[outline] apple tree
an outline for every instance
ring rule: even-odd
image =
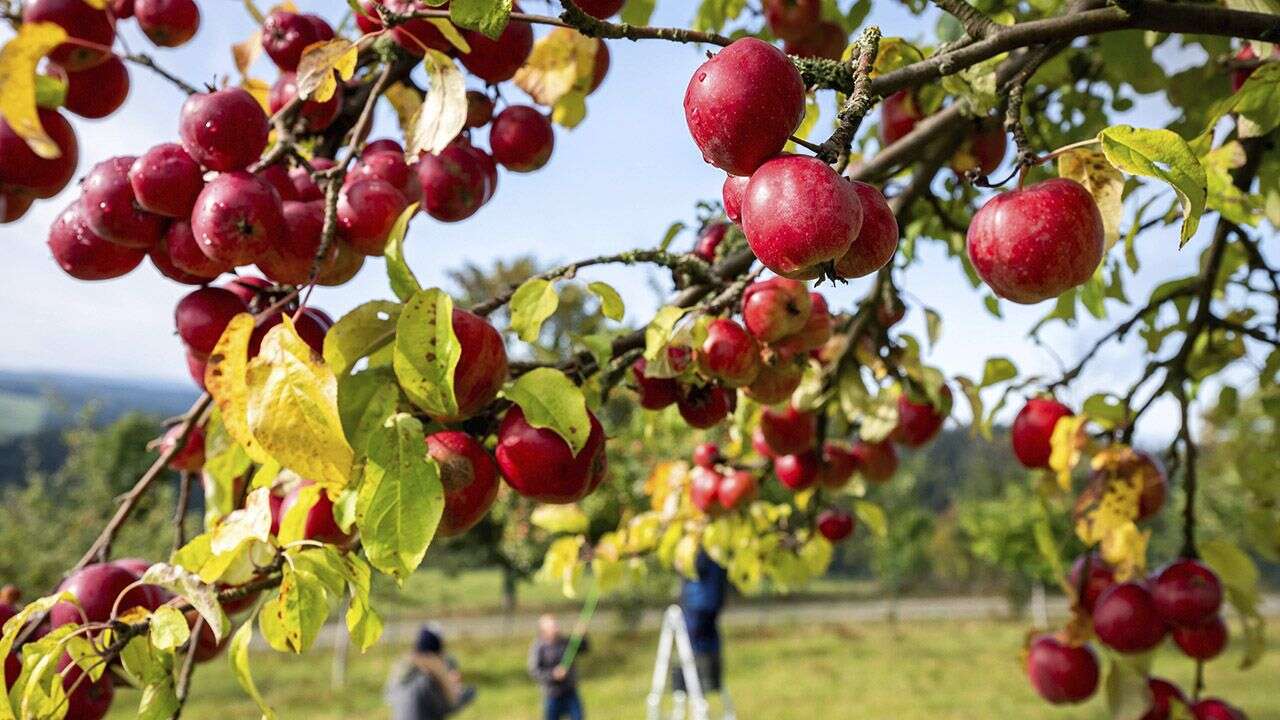
[[[868,25],[871,0],[701,0],[687,28],[651,26],[654,0],[561,0],[550,14],[533,14],[507,0],[353,0],[329,17],[244,3],[259,30],[231,54],[240,81],[200,89],[164,65],[163,53],[133,52],[115,39],[118,26],[133,20],[158,49],[185,44],[203,21],[196,0],[0,0],[13,32],[0,51],[0,219],[10,223],[84,174],[46,241],[58,268],[83,282],[118,277],[149,265],[192,290],[175,307],[175,325],[201,398],[160,440],[160,457],[124,495],[109,522],[56,589],[24,606],[2,604],[0,718],[102,718],[118,682],[142,687],[141,718],[177,716],[199,663],[225,652],[243,688],[272,716],[253,683],[247,646],[255,633],[277,652],[305,653],[338,607],[356,646],[371,647],[382,630],[369,590],[375,572],[401,580],[419,567],[433,538],[463,535],[483,520],[508,543],[537,528],[554,535],[539,572],[571,593],[626,587],[657,563],[689,575],[701,550],[723,564],[742,591],[798,588],[827,569],[835,543],[899,537],[876,489],[894,480],[900,453],[927,445],[956,409],[982,435],[1013,410],[1011,453],[1028,469],[1035,548],[1072,603],[1068,621],[1024,647],[1029,684],[1049,703],[1082,702],[1104,687],[1115,718],[1243,718],[1245,712],[1195,686],[1180,688],[1150,675],[1150,651],[1169,638],[1198,669],[1224,651],[1228,609],[1237,614],[1246,666],[1263,651],[1255,554],[1277,555],[1276,477],[1249,466],[1248,543],[1197,531],[1201,413],[1239,398],[1223,373],[1264,399],[1259,421],[1275,429],[1280,269],[1267,242],[1280,224],[1280,61],[1280,7],[1269,0],[1181,3],[1159,0],[906,0],[911,14],[939,19],[931,42],[907,41],[919,28]],[[654,246],[577,260],[462,304],[439,288],[423,287],[403,256],[409,226],[420,212],[442,222],[465,222],[517,174],[537,172],[587,117],[591,94],[608,78],[610,42],[699,44],[710,57],[690,65],[683,110],[693,144],[725,176],[719,197],[698,198],[698,240],[690,253],[674,245],[681,224]],[[948,376],[925,360],[946,319],[910,296],[925,245],[943,248],[995,316],[1007,302],[1043,308],[1034,332],[1089,314],[1112,328],[1053,377],[1023,373],[995,347],[980,377]],[[644,469],[643,498],[601,532],[578,504],[611,481],[607,406],[620,401],[705,434],[693,457],[656,459]],[[87,157],[69,117],[103,118],[126,101],[130,72],[156,72],[189,96],[171,112],[176,138],[115,158]],[[113,540],[170,467],[205,494],[204,528],[161,561],[112,559]],[[669,272],[674,290],[643,328],[621,326],[626,299],[590,271],[611,263]],[[310,302],[314,287],[347,283],[371,257],[382,257],[393,300],[372,299],[336,320]],[[1134,246],[1169,225],[1181,239],[1161,251],[1196,256],[1195,272],[1170,276],[1145,298],[1125,290],[1140,263]],[[1059,400],[1107,346],[1127,341],[1143,353],[1113,388],[1072,407]],[[1180,408],[1179,433],[1163,454],[1133,447],[1134,431],[1162,397]],[[1174,557],[1149,557],[1149,520],[1179,507],[1184,542]],[[568,290],[591,310],[589,328],[559,327],[552,348],[542,332]],[[1174,108],[1167,128],[1113,122],[1140,97]],[[829,304],[822,288],[858,279],[867,292],[844,308]],[[384,101],[396,110],[399,127],[376,127],[374,109]],[[1161,59],[1174,51],[1206,59],[1178,71]],[[900,329],[907,312],[923,316],[927,338]],[[278,71],[268,81],[252,74],[262,53]],[[1069,534],[1088,549],[1080,558],[1062,557]]]

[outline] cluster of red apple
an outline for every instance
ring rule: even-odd
[[[58,591],[70,593],[78,602],[61,601],[52,607],[46,619],[29,634],[27,642],[37,640],[57,628],[71,624],[96,624],[101,626],[137,607],[152,612],[176,598],[161,587],[140,584],[142,576],[152,563],[137,557],[109,562],[90,564],[68,576],[59,586]],[[107,714],[113,701],[115,684],[119,681],[112,665],[95,681],[85,674],[68,653],[64,654],[56,665],[67,699],[67,720],[99,720]],[[218,641],[208,623],[200,623],[200,631],[194,635],[194,661],[202,663],[217,657],[226,646],[228,638]],[[15,646],[4,661],[4,683],[10,689],[21,674],[20,646]],[[243,612],[251,606],[256,596],[252,595],[222,603],[228,615]],[[17,609],[5,602],[0,602],[0,626],[16,614]],[[188,610],[185,614],[189,626],[194,633],[199,617],[195,610]],[[185,654],[185,646],[178,651]]]
[[[722,190],[727,216],[742,226],[752,252],[773,272],[792,279],[813,279],[824,275],[840,278],[864,277],[890,261],[898,245],[898,225],[882,194],[873,185],[847,180],[818,158],[783,153],[783,148],[804,117],[805,87],[797,69],[777,47],[755,38],[740,38],[694,71],[684,98],[685,117],[692,136],[707,162],[729,173]]]
[[[789,55],[837,60],[841,59],[848,38],[842,27],[836,23],[822,19],[822,2],[818,0],[765,0],[763,7],[766,22],[773,35],[784,41],[784,51]]]
[[[134,17],[143,31],[158,46],[175,47],[186,43],[199,27],[200,13],[193,0],[112,0],[108,8],[97,8],[83,0],[29,0],[22,10],[23,23],[50,22],[65,30],[69,40],[52,49],[44,72],[65,81],[66,91],[63,106],[67,111],[85,118],[96,119],[107,117],[123,104],[130,90],[130,78],[123,61],[110,50],[116,36],[116,20]],[[72,180],[78,161],[79,149],[74,129],[57,109],[38,108],[38,118],[42,128],[59,149],[59,157],[47,159],[36,154],[3,118],[0,123],[0,224],[18,221],[36,200],[55,196]]]
[[[1169,634],[1184,655],[1200,662],[1216,658],[1227,645],[1228,630],[1220,614],[1223,592],[1217,574],[1195,559],[1177,559],[1146,580],[1117,582],[1112,568],[1092,554],[1078,558],[1069,576],[1073,587],[1080,588],[1079,607],[1091,615],[1093,633],[1101,643],[1120,653],[1144,653],[1156,648]],[[1052,635],[1042,635],[1034,640],[1029,650],[1027,670],[1036,692],[1053,704],[1082,702],[1095,692],[1100,677],[1096,653],[1087,645]],[[1142,720],[1168,720],[1171,701],[1188,706],[1196,720],[1246,720],[1244,712],[1215,697],[1191,703],[1179,688],[1168,681],[1153,677],[1148,680],[1154,703]]]

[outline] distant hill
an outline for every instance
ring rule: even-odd
[[[65,456],[62,434],[65,429],[89,416],[94,425],[105,425],[130,412],[139,412],[160,417],[168,417],[186,412],[199,393],[193,386],[175,383],[126,380],[71,374],[0,370],[0,485],[20,480],[31,467],[49,472],[61,465]]]

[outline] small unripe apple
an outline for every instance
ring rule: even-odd
[[[334,504],[325,491],[321,490],[314,505],[307,511],[303,527],[303,539],[340,546],[344,546],[352,540],[352,535],[342,531],[334,516]],[[280,505],[278,516],[283,523],[289,513],[298,502],[304,486],[311,484],[307,482],[299,485],[284,497]]]
[[[1025,188],[1004,192],[991,199],[974,215],[967,233],[967,252],[976,272],[998,296],[1022,304],[1032,304],[1056,297],[1067,290],[1087,282],[1098,268],[1104,249],[1105,232],[1100,210],[1088,190],[1074,180],[1055,178]]]
[[[853,534],[855,523],[852,514],[843,509],[826,509],[819,513],[816,520],[816,524],[819,531],[827,540],[834,543],[843,541]]]
[[[1094,630],[1101,642],[1115,650],[1124,653],[1144,652],[1153,648],[1163,640],[1169,628],[1157,611],[1153,600],[1146,587],[1134,582],[1126,582],[1114,585],[1100,596],[1092,613]]]
[[[791,404],[784,409],[778,410],[766,407],[761,414],[760,425],[765,441],[775,456],[799,454],[813,449],[815,441],[817,419],[812,413],[799,411]]]
[[[722,509],[719,500],[719,488],[724,477],[714,469],[699,467],[695,467],[692,473],[689,490],[691,502],[701,511],[708,514],[714,514]]]
[[[799,40],[812,32],[821,19],[821,0],[765,0],[762,4],[766,22],[773,35],[785,41]]]
[[[1170,624],[1189,626],[1201,624],[1216,616],[1222,604],[1223,590],[1217,574],[1207,566],[1193,559],[1181,558],[1171,563],[1160,570],[1151,583],[1151,593],[1157,610],[1163,619]]]
[[[848,448],[838,443],[827,441],[823,445],[818,482],[829,489],[839,489],[845,486],[852,477],[858,466],[858,457]]]
[[[857,236],[843,255],[835,261],[835,276],[842,278],[854,278],[868,275],[880,269],[891,260],[898,246],[899,232],[897,220],[880,190],[874,186],[860,181],[850,181],[862,207],[862,224]]]
[[[799,72],[786,56],[775,47],[756,38],[749,37],[737,40],[695,70],[684,96],[685,117],[693,139],[707,162],[733,175],[749,176],[768,159],[780,152],[804,116],[805,88]]]
[[[775,473],[779,481],[784,487],[797,492],[809,488],[816,482],[821,463],[817,453],[811,451],[795,455],[786,455],[775,458],[773,462]]]
[[[222,90],[192,95],[183,104],[179,121],[179,134],[184,148],[197,161],[206,168],[223,172],[243,169],[258,159],[267,144],[270,126],[266,113],[256,99],[243,88],[230,87]]]
[[[709,324],[705,341],[694,355],[700,369],[708,376],[718,380],[730,387],[739,387],[750,384],[755,378],[759,370],[759,347],[754,337],[735,321],[725,318],[718,318]]]
[[[771,405],[783,402],[790,398],[803,379],[805,364],[800,357],[786,358],[779,354],[771,354],[763,358],[758,372],[752,383],[743,389],[746,396],[761,404]]]
[[[646,377],[645,373],[647,366],[646,360],[642,356],[634,362],[631,369],[634,387],[639,397],[640,406],[649,410],[661,410],[675,403],[679,395],[679,383],[673,378]]]
[[[727,175],[722,187],[722,200],[726,215],[730,221],[741,224],[741,208],[743,195],[750,180],[749,176]]]
[[[1185,706],[1189,704],[1183,692],[1174,684],[1161,678],[1149,677],[1148,682],[1148,687],[1152,694],[1152,706],[1140,720],[1169,720],[1174,701]]]
[[[911,448],[918,448],[933,439],[941,428],[950,411],[952,396],[949,386],[943,386],[942,391],[943,400],[942,407],[936,408],[927,401],[917,402],[904,393],[898,397],[898,423],[892,434],[894,441]]]
[[[723,456],[719,448],[715,443],[707,442],[699,445],[694,449],[693,458],[694,464],[699,467],[712,468],[724,460]]]
[[[577,502],[598,487],[607,474],[607,461],[603,428],[589,409],[590,432],[584,448],[575,455],[567,442],[551,429],[536,428],[529,424],[518,405],[508,410],[498,431],[498,442],[495,454],[502,475],[516,492],[538,502],[560,504]]]
[[[1171,633],[1175,643],[1187,657],[1202,661],[1207,661],[1221,654],[1228,642],[1228,632],[1226,624],[1220,616],[1214,615],[1209,619],[1195,625],[1175,626]]]
[[[898,464],[898,458],[892,442],[885,440],[875,443],[859,440],[852,445],[851,452],[855,459],[858,471],[867,481],[878,484],[886,482],[895,474]]]
[[[807,322],[812,308],[812,299],[804,283],[786,278],[772,278],[749,285],[743,294],[742,313],[746,327],[757,340],[766,343],[772,343],[802,330]]]
[[[1041,697],[1053,704],[1079,703],[1091,697],[1096,691],[1101,676],[1096,653],[1087,645],[1070,645],[1050,635],[1040,635],[1032,642],[1027,655],[1027,672],[1032,685]]]
[[[752,175],[742,199],[742,224],[750,249],[764,265],[780,275],[789,276],[808,272],[820,265],[843,257],[860,233],[863,219],[862,203],[852,184],[819,159],[807,156],[781,155],[765,162]]]
[[[887,147],[912,131],[923,115],[921,110],[911,90],[901,90],[885,98],[880,105],[881,121],[879,127],[879,133],[882,146]]]
[[[1083,592],[1079,598],[1081,606],[1087,611],[1092,613],[1100,596],[1116,583],[1113,569],[1103,560],[1095,554],[1091,553],[1081,554],[1074,562],[1068,578],[1072,589],[1079,591],[1084,581]],[[1087,564],[1088,570],[1088,576],[1086,581],[1082,576]]]
[[[1028,468],[1047,468],[1052,450],[1051,442],[1055,426],[1061,418],[1073,415],[1071,409],[1051,397],[1038,397],[1030,399],[1016,417],[1011,429],[1011,440],[1014,452],[1020,463]]]
[[[1190,707],[1195,720],[1248,720],[1247,715],[1240,709],[1218,698],[1207,698],[1197,702]]]
[[[692,254],[709,263],[714,263],[716,259],[716,250],[725,237],[728,224],[722,222],[716,222],[707,225],[700,234]]]
[[[721,506],[726,510],[732,511],[742,505],[749,502],[755,497],[758,487],[755,475],[746,470],[739,469],[733,471],[721,479],[718,490],[718,499]]]
[[[736,392],[714,383],[700,386],[692,385],[682,386],[678,394],[677,405],[681,417],[693,428],[706,429],[718,424],[731,414],[736,406]]]
[[[449,537],[463,533],[479,522],[489,510],[497,496],[499,481],[497,468],[491,456],[478,441],[466,433],[454,431],[442,431],[425,437],[429,454],[437,463],[445,493],[445,506],[439,527],[439,534]]]

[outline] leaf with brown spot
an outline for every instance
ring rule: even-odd
[[[341,38],[335,39],[309,45],[304,51],[297,69],[297,84],[299,96],[319,102],[326,102],[332,97],[337,87],[335,72],[342,81],[348,80],[353,76],[358,58],[359,48],[357,44]]]

